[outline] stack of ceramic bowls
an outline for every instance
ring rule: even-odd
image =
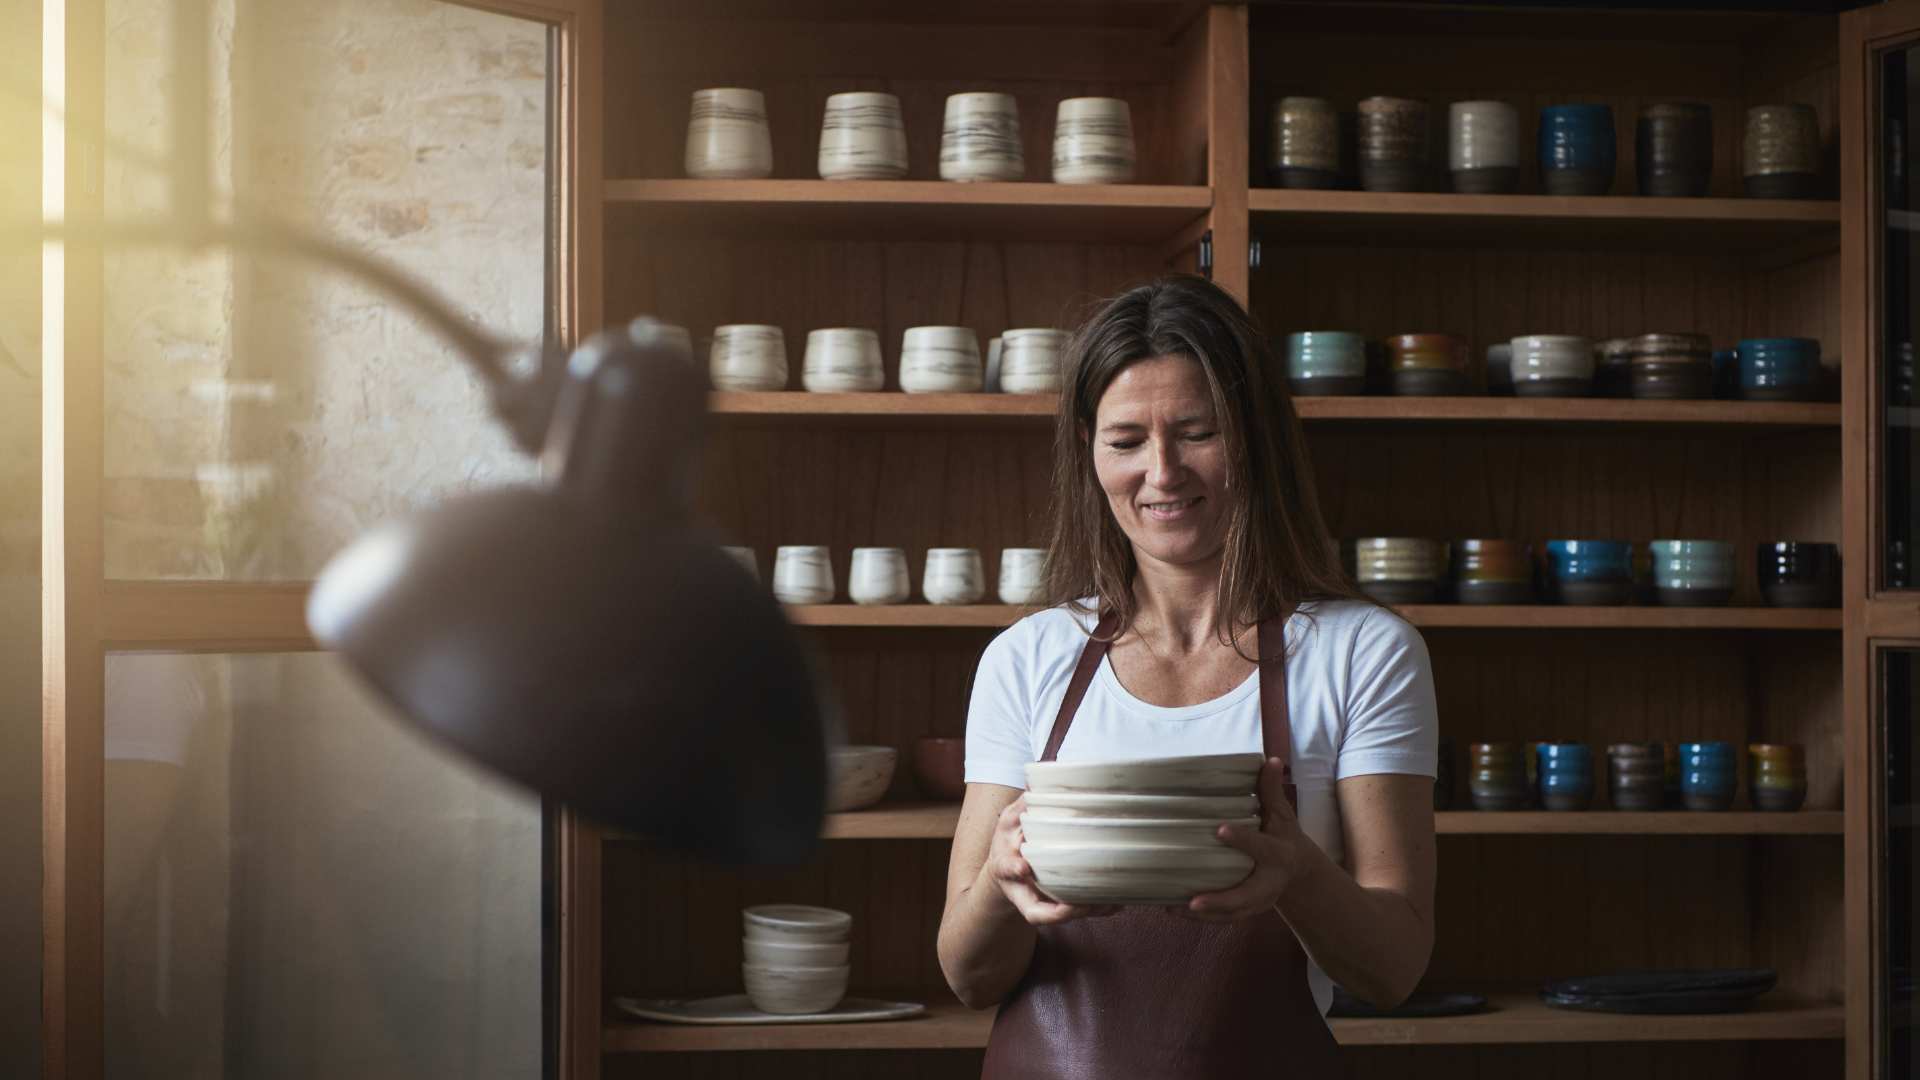
[[[1609,770],[1609,796],[1613,809],[1620,811],[1651,811],[1660,809],[1666,803],[1666,757],[1661,743],[1619,743],[1608,746]]]
[[[1528,809],[1532,804],[1532,787],[1529,778],[1528,749],[1521,743],[1475,743],[1469,747],[1469,789],[1474,808],[1485,811],[1511,811]]]
[[[1686,809],[1702,811],[1722,811],[1731,807],[1737,788],[1737,768],[1733,744],[1720,741],[1684,742],[1679,744],[1679,759],[1682,802]]]
[[[1806,799],[1808,783],[1803,746],[1795,744],[1773,744],[1757,743],[1749,745],[1749,795],[1755,809],[1772,812],[1791,812],[1800,809]]]
[[[1535,751],[1539,792],[1542,805],[1549,811],[1584,811],[1590,804],[1593,792],[1593,763],[1590,749],[1584,743],[1540,743]]]
[[[788,370],[784,333],[779,326],[761,324],[735,324],[716,327],[710,348],[709,365],[711,383],[716,390],[760,392],[784,390],[787,384]]]
[[[1607,398],[1624,398],[1633,396],[1632,361],[1632,338],[1610,338],[1594,342],[1595,369],[1592,392],[1597,396]]]
[[[829,770],[830,778],[827,808],[831,813],[861,809],[879,802],[889,788],[897,763],[898,751],[891,746],[856,745],[835,747],[829,753]]]
[[[845,996],[849,974],[851,916],[844,912],[802,905],[780,904],[751,907],[743,911],[743,976],[747,995],[754,1007],[764,1013],[784,1015],[806,1015],[830,1012]]]
[[[1527,544],[1515,541],[1496,539],[1465,539],[1452,544],[1454,589],[1456,599],[1462,604],[1526,604],[1534,601],[1532,558]]]
[[[899,379],[902,390],[909,393],[979,392],[984,386],[984,371],[976,335],[970,328],[947,326],[922,326],[907,329],[903,336]]]
[[[1616,149],[1612,109],[1605,105],[1578,104],[1547,107],[1541,111],[1539,133],[1539,161],[1543,187],[1549,195],[1605,195],[1611,186],[1616,166]]]
[[[1636,169],[1640,195],[1660,197],[1702,197],[1708,193],[1712,169],[1712,113],[1708,105],[1693,103],[1661,103],[1645,106],[1641,111],[1636,128]]]
[[[1446,572],[1448,556],[1447,545],[1441,541],[1418,538],[1367,537],[1353,541],[1353,564],[1356,581],[1363,592],[1382,603],[1395,604],[1431,603],[1436,599]]]
[[[910,596],[910,579],[904,549],[890,547],[856,547],[852,553],[848,583],[849,598],[860,605],[891,605],[905,602]]]
[[[764,97],[760,90],[741,88],[710,88],[693,91],[683,165],[688,176],[697,179],[754,179],[768,177],[772,171],[772,150]]]
[[[1743,177],[1747,196],[1762,198],[1814,198],[1820,194],[1820,162],[1822,147],[1817,116],[1811,106],[1800,104],[1754,106],[1747,110],[1743,150]]]
[[[1649,545],[1652,556],[1652,575],[1659,603],[1666,606],[1717,606],[1725,604],[1732,595],[1735,574],[1733,544],[1715,540],[1654,540]]]
[[[1058,104],[1052,160],[1052,178],[1056,184],[1124,184],[1132,182],[1135,169],[1135,147],[1129,105],[1124,99],[1084,97],[1063,100]]]
[[[1338,186],[1340,161],[1339,118],[1332,105],[1324,99],[1309,97],[1285,97],[1274,105],[1271,116],[1269,160],[1270,174],[1280,187],[1298,189],[1325,189]]]
[[[1817,395],[1822,371],[1820,361],[1820,343],[1812,338],[1743,338],[1735,349],[1739,373],[1739,397],[1750,400],[1809,400]]]
[[[1027,767],[1028,792],[1021,824],[1024,840],[1021,851],[1043,892],[1060,902],[1082,904],[1182,905],[1195,895],[1229,888],[1243,880],[1252,868],[1251,857],[1216,838],[1219,825],[1259,826],[1255,784],[1263,759],[1257,752],[1116,762],[1031,762]]]
[[[1712,396],[1713,377],[1710,340],[1704,335],[1688,333],[1651,333],[1631,338],[1628,348],[1631,359],[1631,389],[1633,397],[1641,399],[1704,399]]]
[[[818,172],[823,180],[884,180],[904,178],[908,171],[907,141],[899,100],[894,94],[878,92],[850,92],[833,94],[827,98],[817,157]]]
[[[1286,341],[1289,384],[1294,394],[1306,396],[1351,395],[1363,393],[1366,385],[1366,357],[1364,340],[1359,334],[1341,331],[1306,331],[1289,334]]]
[[[1057,393],[1062,385],[1064,356],[1069,334],[1065,331],[1048,328],[1008,329],[1002,334],[998,373],[998,389],[1007,393]]]
[[[1482,100],[1454,102],[1448,108],[1448,162],[1454,191],[1460,193],[1495,194],[1511,193],[1516,189],[1519,176],[1519,128],[1517,111],[1503,101]]]
[[[1442,396],[1464,394],[1468,386],[1468,349],[1465,341],[1455,335],[1443,333],[1400,334],[1386,339],[1390,391],[1397,396]]]
[[[1002,603],[1014,605],[1030,605],[1039,603],[1044,597],[1045,587],[1046,550],[1039,548],[1008,548],[1002,550],[997,594]]]
[[[1016,98],[1009,94],[994,92],[968,92],[950,95],[946,100],[939,158],[940,179],[954,182],[1017,181],[1024,177],[1025,166]]]
[[[1569,335],[1527,335],[1512,338],[1510,368],[1515,394],[1522,396],[1585,396],[1591,392],[1595,368],[1591,342],[1587,338]]]
[[[884,370],[878,333],[868,328],[828,328],[812,330],[808,334],[803,361],[802,386],[810,392],[865,392],[881,390],[884,380]]]
[[[1513,396],[1515,392],[1512,374],[1512,345],[1506,341],[1488,346],[1485,353],[1485,376],[1487,393],[1492,396]]]
[[[1777,607],[1833,607],[1839,604],[1840,565],[1837,547],[1830,543],[1778,541],[1757,545],[1758,584],[1763,597],[1769,605]]]
[[[927,602],[938,605],[961,605],[977,603],[985,593],[984,564],[979,551],[971,548],[933,548],[928,551],[923,575],[922,592]]]
[[[1631,564],[1631,545],[1625,541],[1602,540],[1549,540],[1546,545],[1548,586],[1552,597],[1560,603],[1576,605],[1623,605],[1631,602],[1634,588]]]
[[[1428,106],[1424,101],[1381,96],[1364,99],[1358,103],[1358,144],[1360,181],[1363,190],[1379,192],[1425,191],[1430,167]]]

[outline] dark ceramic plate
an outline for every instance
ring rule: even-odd
[[[1541,1000],[1550,1005],[1563,1008],[1630,1014],[1706,1014],[1745,1011],[1756,997],[1774,988],[1778,976],[1772,969],[1683,969],[1662,971],[1631,972],[1551,981],[1541,990]]]
[[[1416,993],[1400,1005],[1390,1010],[1381,1010],[1351,995],[1336,985],[1328,1015],[1332,1017],[1361,1018],[1427,1018],[1465,1015],[1479,1012],[1485,1009],[1487,1002],[1482,995],[1462,993]]]
[[[1747,993],[1648,995],[1624,997],[1585,997],[1573,995],[1556,995],[1542,991],[1541,1000],[1548,1005],[1561,1008],[1612,1013],[1654,1015],[1689,1015],[1729,1013],[1746,1011],[1761,991]]]

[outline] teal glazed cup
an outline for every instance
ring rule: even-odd
[[[1350,395],[1364,393],[1367,370],[1365,342],[1360,334],[1341,331],[1305,331],[1288,334],[1286,346],[1289,384],[1293,394],[1304,396]]]
[[[1753,338],[1739,341],[1736,351],[1739,376],[1739,397],[1749,400],[1810,400],[1818,393],[1821,374],[1819,341],[1807,338]]]
[[[1631,562],[1631,545],[1625,541],[1605,540],[1549,540],[1546,544],[1548,581],[1552,597],[1561,603],[1575,605],[1626,605],[1632,601],[1634,583]]]
[[[1549,195],[1605,195],[1612,185],[1616,164],[1616,140],[1612,108],[1605,105],[1575,104],[1546,107],[1541,111],[1538,140],[1539,164],[1543,186]]]
[[[1541,803],[1547,810],[1565,812],[1586,810],[1590,805],[1594,787],[1592,753],[1586,745],[1575,743],[1542,743],[1537,748],[1537,772]]]
[[[1721,741],[1707,742],[1687,742],[1679,744],[1679,758],[1682,802],[1686,809],[1700,811],[1725,811],[1732,805],[1737,788],[1738,769],[1733,744]]]
[[[1658,602],[1664,606],[1717,606],[1725,604],[1731,597],[1735,581],[1734,550],[1730,542],[1707,540],[1655,540],[1650,543],[1653,579]]]

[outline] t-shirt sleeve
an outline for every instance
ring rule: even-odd
[[[1031,668],[1021,646],[1025,628],[1017,626],[997,636],[985,650],[976,671],[966,724],[965,780],[969,783],[990,783],[1025,790],[1025,765],[1034,759],[1030,719]]]
[[[1408,774],[1432,777],[1437,772],[1438,716],[1429,655],[1423,639],[1409,623],[1381,608],[1367,612],[1355,633],[1348,669],[1345,723],[1337,761],[1336,779],[1372,774]]]

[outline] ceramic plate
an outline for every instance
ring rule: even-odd
[[[790,1015],[765,1013],[754,1008],[744,992],[698,999],[651,999],[615,998],[615,1005],[624,1012],[650,1020],[672,1023],[705,1025],[813,1024],[880,1021],[909,1018],[924,1013],[926,1006],[918,1003],[847,997],[833,1009],[824,1013]]]
[[[1152,904],[1183,904],[1194,895],[1228,888],[1245,879],[1252,867],[1252,859],[1240,850],[1215,844],[1206,847],[1042,845],[1027,842],[1020,853],[1032,867],[1041,891],[1063,903],[1143,905]]]
[[[1036,792],[1094,792],[1175,795],[1252,795],[1263,757],[1257,753],[1246,753],[1100,762],[1086,761],[1033,762],[1025,766],[1029,790]]]
[[[1053,793],[1030,792],[1025,796],[1029,814],[1037,818],[1069,817],[1116,818],[1210,818],[1223,820],[1259,814],[1258,798],[1250,794],[1219,797],[1127,794]]]

